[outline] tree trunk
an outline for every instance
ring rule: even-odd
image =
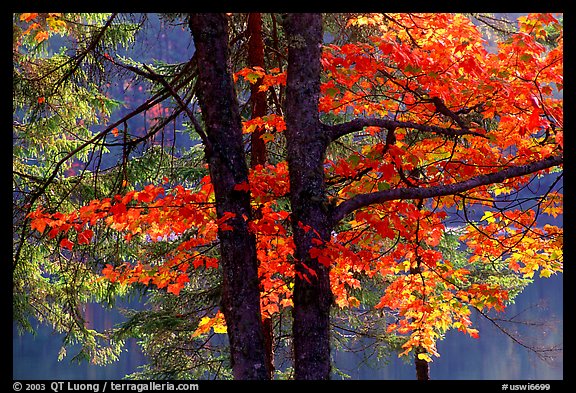
[[[426,352],[422,347],[418,347],[415,351],[414,357],[415,359],[415,365],[417,380],[430,380],[429,371],[429,364],[426,360],[422,359],[419,359],[418,356],[420,353],[424,353]]]
[[[251,67],[258,67],[265,68],[264,57],[264,45],[262,35],[262,19],[260,13],[250,13],[248,17],[248,32],[249,36],[248,45],[248,62]],[[253,132],[251,136],[251,158],[250,162],[251,166],[262,165],[266,164],[266,146],[262,136],[264,131],[264,127],[257,127]],[[252,118],[265,116],[267,111],[266,96],[266,92],[258,90],[262,82],[259,78],[255,83],[251,85],[251,92]]]
[[[284,19],[284,24],[288,47],[288,61],[285,108],[287,155],[290,177],[290,198],[292,210],[292,224],[296,249],[296,273],[293,300],[293,335],[295,379],[329,380],[331,367],[330,356],[330,308],[333,300],[330,286],[329,267],[323,265],[315,258],[310,258],[310,249],[314,246],[313,239],[330,240],[330,224],[324,180],[324,171],[323,167],[328,141],[324,136],[319,119],[318,102],[320,90],[322,19],[320,14],[307,14],[287,14]]]
[[[248,17],[248,23],[247,28],[249,37],[248,42],[248,62],[251,67],[260,67],[265,70],[264,55],[264,46],[262,34],[262,18],[260,13],[250,13]],[[257,127],[253,132],[251,136],[250,161],[251,168],[255,168],[258,165],[265,165],[267,160],[267,154],[266,145],[262,137],[264,131],[264,127]],[[274,372],[274,334],[272,320],[270,317],[263,320],[263,329],[266,351],[266,366],[269,378],[272,379]],[[267,114],[266,92],[259,90],[263,80],[259,79],[255,83],[251,85],[251,95],[250,100],[252,109],[251,116],[252,119],[264,116]]]
[[[230,69],[228,49],[228,22],[225,14],[190,14],[190,28],[193,34],[198,62],[199,103],[202,111],[208,143],[206,147],[206,156],[214,189],[218,219],[228,212],[235,213],[234,217],[226,221],[233,230],[219,230],[223,286],[221,306],[227,325],[233,374],[236,379],[267,379],[265,346],[262,326],[255,237],[248,229],[248,223],[251,218],[250,192],[235,189],[236,185],[247,182],[248,170],[243,146],[241,120]]]

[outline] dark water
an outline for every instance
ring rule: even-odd
[[[515,342],[485,318],[476,314],[473,319],[475,326],[480,330],[480,339],[474,339],[456,331],[450,331],[444,340],[437,344],[440,357],[434,358],[430,366],[430,378],[439,380],[563,380],[563,351],[558,351],[555,360],[542,360],[531,350]],[[562,276],[546,279],[540,279],[526,289],[506,311],[505,315],[497,315],[503,320],[507,315],[522,323],[503,325],[509,330],[524,344],[536,348],[563,347],[563,283]],[[391,363],[358,367],[363,356],[346,353],[336,355],[337,363],[354,379],[369,379],[412,380],[416,377],[414,366],[399,359],[391,359]]]
[[[444,340],[437,344],[441,356],[431,363],[430,374],[432,379],[443,380],[467,379],[472,380],[559,380],[563,379],[563,361],[562,354],[553,362],[542,361],[530,350],[523,347],[495,328],[493,324],[480,316],[474,316],[480,335],[480,339],[473,339],[458,332],[450,332]],[[36,337],[29,335],[19,336],[13,328],[13,379],[62,379],[67,380],[108,379],[122,379],[125,375],[136,371],[145,361],[136,342],[131,340],[117,363],[104,367],[97,366],[85,363],[81,364],[71,363],[68,358],[58,362],[57,358],[61,343],[61,336],[52,333],[50,328],[40,328]],[[516,303],[508,308],[506,314],[510,317],[517,315],[516,319],[528,321],[537,325],[520,324],[511,326],[519,331],[521,340],[536,346],[563,346],[563,284],[562,275],[548,279],[537,280],[518,297]],[[334,358],[336,365],[353,379],[415,380],[415,371],[413,365],[395,357],[388,363],[364,364],[361,354],[345,353],[335,353]],[[104,319],[101,323],[109,324],[115,316],[96,312],[94,316],[100,315]]]

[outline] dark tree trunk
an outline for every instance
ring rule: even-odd
[[[415,364],[417,380],[430,380],[429,371],[429,364],[426,360],[418,358],[418,354],[427,352],[421,347],[418,347],[415,351]]]
[[[264,55],[264,46],[262,34],[262,18],[260,13],[250,13],[248,17],[248,23],[247,28],[249,37],[248,42],[248,62],[251,67],[260,67],[265,70]],[[267,154],[266,145],[262,137],[264,131],[263,127],[257,127],[253,132],[251,136],[250,165],[253,169],[258,165],[265,165],[267,160]],[[270,317],[263,320],[263,330],[266,349],[266,365],[269,378],[272,379],[274,372],[274,336],[272,320]],[[251,87],[251,96],[250,98],[252,110],[251,117],[254,118],[265,116],[267,112],[266,92],[258,90],[262,82],[260,78]]]
[[[328,212],[323,167],[328,141],[325,137],[319,120],[318,103],[320,92],[322,25],[321,14],[287,14],[284,19],[284,25],[288,47],[288,62],[285,109],[287,152],[290,177],[290,198],[292,209],[292,224],[296,249],[296,274],[294,291],[293,326],[294,363],[296,379],[311,379],[318,380],[329,379],[331,370],[330,351],[330,308],[333,300],[330,287],[329,268],[319,263],[317,259],[310,257],[310,249],[314,246],[313,239],[330,240],[330,222]],[[316,272],[312,275],[306,266]]]
[[[190,14],[190,26],[194,39],[198,64],[199,100],[207,136],[206,156],[215,193],[217,216],[222,217],[227,211],[236,215],[226,222],[233,230],[219,230],[223,284],[221,308],[227,324],[233,374],[236,379],[267,379],[265,346],[262,327],[255,238],[248,228],[248,222],[251,217],[250,192],[235,190],[236,185],[246,182],[248,178],[248,170],[243,146],[241,120],[230,69],[228,49],[228,22],[225,14]]]

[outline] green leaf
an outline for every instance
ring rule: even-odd
[[[381,191],[386,191],[390,189],[391,187],[389,183],[385,182],[380,182],[382,183],[378,183],[378,190]]]
[[[354,154],[350,156],[349,161],[354,167],[356,167],[360,161],[360,156]]]
[[[422,72],[422,68],[418,66],[414,66],[414,65],[409,64],[405,67],[404,71],[408,73],[414,74],[418,74]]]
[[[257,73],[249,73],[246,75],[246,79],[252,84],[256,83],[256,82],[261,75]]]
[[[329,88],[327,89],[326,90],[326,94],[331,97],[333,97],[337,94],[339,93],[339,89],[335,88]]]

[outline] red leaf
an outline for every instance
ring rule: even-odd
[[[110,213],[113,215],[120,215],[126,212],[127,211],[126,206],[124,203],[120,202],[115,204],[110,208]]]
[[[328,257],[323,255],[319,255],[317,259],[318,261],[318,262],[327,267],[330,266],[331,262],[331,259]]]
[[[531,129],[539,128],[541,125],[541,120],[540,115],[538,110],[534,110],[530,116],[528,122],[528,128]]]
[[[186,283],[188,283],[190,280],[187,274],[183,273],[177,277],[176,282],[183,285]]]
[[[221,231],[227,231],[235,229],[230,225],[226,223],[226,221],[232,218],[236,217],[236,214],[232,212],[224,212],[223,214],[216,222],[218,226]]]
[[[234,186],[234,190],[239,191],[250,191],[250,184],[249,186],[248,182],[244,181],[244,182],[237,184]]]
[[[56,237],[59,233],[60,232],[60,228],[58,227],[54,227],[56,228],[52,228],[48,234],[49,238],[52,239]]]
[[[326,256],[321,254],[323,250],[315,247],[310,248],[310,254],[311,258],[315,258],[319,261],[318,262],[325,266],[330,266],[331,262],[330,258]]]
[[[301,278],[299,279],[302,279],[306,280],[310,285],[311,283],[311,282],[309,278],[308,278],[306,274],[302,274],[301,272],[296,272],[297,277]]]
[[[72,250],[74,243],[72,242],[67,238],[63,238],[60,242],[60,247],[70,249],[68,250]]]
[[[93,231],[89,229],[86,230],[78,234],[78,244],[88,244],[91,242],[93,235]]]
[[[228,224],[224,223],[223,223],[219,225],[219,229],[222,231],[233,231],[234,229],[233,227]]]
[[[307,270],[309,274],[315,277],[317,277],[317,275],[316,271],[308,266],[304,263],[302,261],[301,265]]]
[[[139,202],[146,203],[152,202],[152,201],[154,198],[154,196],[150,194],[146,191],[142,191],[138,193],[137,199]]]
[[[167,292],[172,293],[177,296],[179,295],[179,293],[183,286],[183,284],[176,283],[174,284],[169,284],[167,287]]]
[[[216,258],[207,258],[206,261],[206,268],[217,268],[218,266],[218,259]]]

